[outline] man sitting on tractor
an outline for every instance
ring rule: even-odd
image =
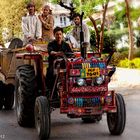
[[[55,78],[54,74],[53,73],[53,66],[54,60],[58,58],[59,57],[64,57],[64,56],[69,57],[73,56],[72,52],[73,53],[68,43],[66,43],[63,39],[63,29],[59,27],[56,27],[53,32],[54,34],[55,39],[51,42],[48,45],[48,52],[49,56],[48,58],[49,66],[47,70],[46,81],[46,83],[47,89],[51,91],[52,90]]]

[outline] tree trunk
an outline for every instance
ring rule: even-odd
[[[131,60],[133,59],[133,51],[134,43],[133,36],[133,32],[130,18],[130,10],[128,0],[125,0],[126,6],[126,14],[128,21],[128,25],[129,35],[129,39],[130,45],[129,50],[128,59]]]
[[[96,22],[92,16],[89,16],[89,18],[91,21],[94,27],[96,35],[96,47],[99,49],[100,36],[99,33],[96,23]]]
[[[107,10],[108,6],[109,0],[108,0],[103,8],[104,9],[102,22],[101,25],[100,39],[100,43],[99,48],[100,46],[99,51],[101,53],[102,53],[104,41],[104,27],[106,15]]]

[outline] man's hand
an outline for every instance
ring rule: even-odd
[[[43,38],[42,37],[38,37],[37,40],[39,41],[43,41]]]
[[[51,55],[58,56],[64,56],[64,53],[59,51],[59,52],[52,51],[51,54]]]
[[[44,21],[42,16],[40,15],[37,17],[39,18],[41,22],[45,24],[45,21]]]
[[[64,53],[62,52],[56,52],[55,56],[64,56]]]
[[[28,42],[33,42],[35,39],[31,37],[27,37]]]

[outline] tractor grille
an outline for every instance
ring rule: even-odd
[[[75,98],[74,101],[74,106],[77,107],[92,107],[100,105],[100,98],[99,97],[95,97],[93,98]]]
[[[72,67],[70,68],[76,69],[80,69],[89,68],[93,68],[97,67],[101,69],[104,69],[106,66],[104,62],[98,62],[96,63],[86,63],[76,64],[72,65]]]

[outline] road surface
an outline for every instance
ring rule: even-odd
[[[63,115],[59,113],[59,109],[55,110],[51,115],[51,133],[50,140],[103,140],[139,140],[140,138],[140,131],[139,133],[140,125],[139,117],[140,115],[140,82],[139,78],[140,74],[140,71],[136,72],[136,70],[127,70],[128,71],[127,73],[125,68],[117,71],[117,74],[114,75],[112,81],[114,81],[109,84],[109,89],[115,89],[117,93],[121,93],[124,97],[126,105],[126,110],[127,116],[126,125],[124,133],[120,136],[111,136],[108,129],[106,118],[106,114],[103,115],[103,119],[98,123],[93,123],[89,124],[89,123],[86,124],[81,121],[81,119],[70,119],[65,115]],[[14,109],[10,111],[6,111],[4,110],[0,111],[0,140],[39,140],[35,128],[26,128],[20,127],[17,123],[16,117]],[[3,79],[1,75],[0,74],[0,79]]]
[[[140,92],[140,86],[136,86],[129,89],[127,88],[118,88],[117,86],[116,90],[119,92],[123,92],[124,97],[126,104],[127,118],[126,125],[124,133],[120,136],[111,136],[109,133],[107,124],[106,120],[106,116],[104,113],[103,118],[99,123],[93,123],[89,124],[89,123],[86,124],[81,121],[81,119],[70,119],[65,115],[59,114],[59,109],[55,110],[51,115],[52,120],[51,121],[51,133],[50,140],[103,140],[139,140],[140,138],[140,131],[139,133],[140,125],[139,117],[140,115],[140,108],[139,110],[140,102],[140,95],[139,90]],[[16,117],[14,110],[8,111],[2,110],[4,111],[0,111],[0,140],[38,140],[38,137],[35,128],[25,128],[21,127],[17,124]]]

